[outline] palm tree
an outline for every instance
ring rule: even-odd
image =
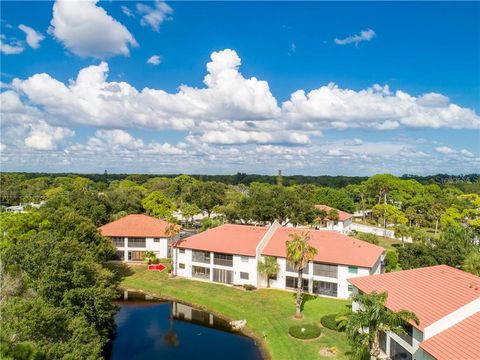
[[[301,234],[297,233],[290,234],[291,240],[286,241],[287,261],[291,262],[293,266],[298,272],[297,287],[296,291],[295,318],[302,318],[301,307],[303,292],[302,281],[303,270],[314,257],[317,253],[317,249],[309,244],[310,237],[307,231]]]
[[[271,256],[265,256],[263,261],[259,261],[258,266],[258,272],[266,276],[267,280],[267,288],[271,287],[270,286],[270,279],[276,277],[278,273],[279,269],[279,265],[276,258]]]
[[[148,263],[146,264],[151,264],[153,262],[157,259],[156,254],[152,251],[146,251],[144,255],[144,260]]]
[[[419,321],[413,312],[402,310],[394,312],[385,307],[388,295],[386,292],[379,293],[373,292],[370,294],[358,294],[354,295],[352,300],[359,305],[359,309],[350,315],[348,321],[346,328],[348,338],[351,344],[355,358],[363,358],[367,352],[372,360],[378,359],[380,352],[379,333],[391,331],[396,333],[407,334],[403,326],[408,321],[415,321],[418,325]]]

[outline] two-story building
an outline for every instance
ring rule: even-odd
[[[122,261],[130,261],[134,262],[143,261],[146,251],[152,251],[156,254],[157,258],[170,258],[171,241],[178,239],[178,235],[172,239],[167,229],[173,227],[179,230],[179,226],[166,221],[141,214],[131,214],[100,227],[99,230],[102,235],[110,238],[117,249],[117,258]]]
[[[378,293],[383,292],[388,292],[386,307],[393,311],[406,310],[414,312],[419,320],[419,324],[412,322],[404,325],[407,334],[381,333],[380,342],[383,358],[414,360],[480,360],[480,278],[476,276],[445,265],[428,267],[357,278],[352,278],[348,280],[354,287],[354,292],[370,293],[374,291]],[[359,306],[354,303],[351,308],[358,312]]]
[[[267,283],[266,277],[257,271],[259,261],[263,261],[265,256],[274,256],[280,268],[276,278],[270,280],[271,287],[279,289],[295,289],[297,281],[297,273],[286,260],[286,241],[291,240],[291,234],[308,232],[311,244],[317,249],[317,256],[304,270],[303,281],[305,291],[315,294],[340,298],[348,298],[352,289],[347,282],[348,278],[380,273],[384,251],[381,247],[346,236],[333,231],[281,227],[277,222],[268,227],[262,227],[228,224],[217,227],[179,241],[174,246],[173,263],[175,275],[200,280],[235,285],[252,285],[256,287],[266,287]]]
[[[333,230],[343,234],[348,234],[351,230],[351,226],[353,218],[353,214],[350,214],[341,210],[336,209],[326,205],[318,204],[320,205],[315,205],[316,209],[325,211],[328,214],[332,210],[336,210],[338,214],[338,219],[330,219],[327,217],[319,222],[319,228],[322,229]]]

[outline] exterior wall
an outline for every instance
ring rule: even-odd
[[[175,275],[196,280],[202,280],[192,277],[192,266],[198,266],[208,268],[210,269],[210,276],[209,281],[213,282],[213,269],[221,269],[233,271],[233,285],[242,285],[249,284],[258,287],[257,261],[255,257],[249,256],[233,255],[232,267],[214,264],[214,252],[210,252],[210,262],[209,264],[192,261],[192,257],[193,251],[190,249],[185,249],[185,253],[181,253],[179,248],[174,248],[174,259]],[[241,274],[242,272],[250,274],[248,279],[242,279]],[[184,269],[180,269],[180,264],[184,264]]]
[[[367,268],[357,267],[357,273],[349,273],[349,267],[345,265],[337,265],[337,278],[326,277],[322,276],[313,275],[313,262],[310,262],[308,266],[308,274],[303,273],[303,278],[309,280],[309,292],[313,293],[313,280],[333,283],[337,284],[337,298],[348,299],[351,295],[351,291],[349,291],[349,284],[347,279],[357,277],[370,275],[371,269]],[[285,258],[277,258],[280,268],[276,280],[271,280],[269,285],[273,288],[282,289],[288,289],[285,287],[287,275],[288,276],[297,278],[299,273],[287,271],[287,262]]]
[[[344,221],[337,221],[327,220],[326,223],[327,221],[326,227],[322,228],[327,230],[331,230],[344,234],[346,234],[350,233],[351,229],[352,222],[352,218],[351,218]]]
[[[158,242],[154,242],[154,238],[146,238],[146,247],[128,247],[128,237],[124,237],[124,246],[116,246],[117,251],[124,251],[124,261],[128,261],[128,251],[152,251],[156,254],[157,258],[168,258],[168,238],[155,238],[160,240]]]

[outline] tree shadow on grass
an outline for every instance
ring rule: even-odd
[[[305,310],[304,309],[305,304],[310,301],[316,300],[318,298],[316,295],[312,295],[307,293],[303,293],[302,298],[301,307],[301,311]],[[296,293],[293,293],[293,297],[295,301],[296,299]]]
[[[132,275],[133,273],[132,269],[126,264],[122,262],[110,262],[106,264],[106,267],[113,272],[114,276],[114,281],[118,284],[127,277]]]

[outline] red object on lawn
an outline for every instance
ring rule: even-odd
[[[163,271],[166,267],[165,265],[161,264],[157,264],[153,265],[148,265],[148,270],[152,270]]]

